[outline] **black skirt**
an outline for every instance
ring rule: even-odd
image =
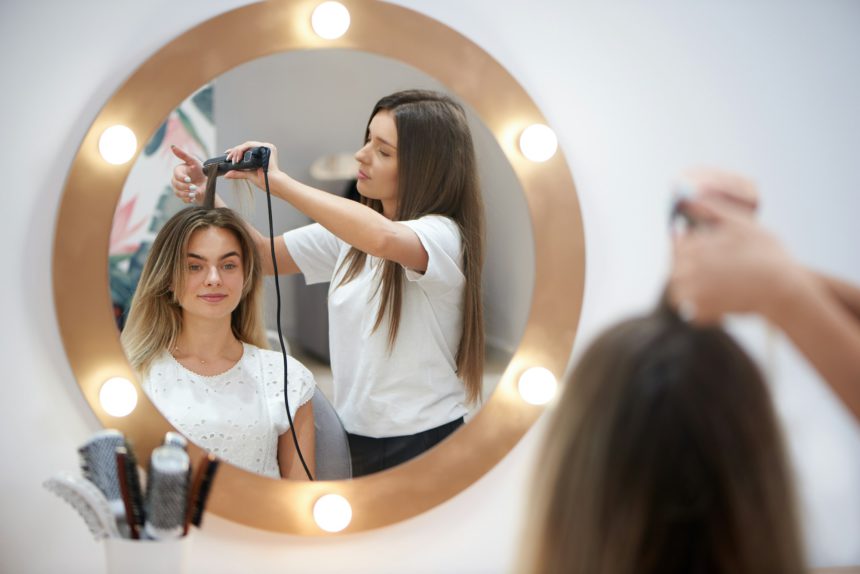
[[[465,423],[462,417],[443,425],[418,433],[411,435],[375,438],[352,434],[348,433],[348,437],[352,463],[353,478],[385,470],[403,463],[425,452],[440,442]]]

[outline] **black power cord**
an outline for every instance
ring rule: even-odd
[[[291,434],[296,451],[307,476],[310,481],[314,480],[305,460],[298,442],[296,431],[290,411],[288,393],[288,358],[282,333],[281,319],[281,299],[279,283],[279,276],[275,248],[271,196],[268,178],[268,169],[270,150],[266,147],[261,147],[262,157],[262,167],[264,176],[267,205],[270,245],[274,276],[276,296],[276,322],[279,342],[282,352],[284,376],[284,397],[287,416],[290,424]]]

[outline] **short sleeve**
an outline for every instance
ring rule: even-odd
[[[316,386],[312,373],[301,363],[297,360],[288,356],[288,372],[289,382],[288,386],[290,414],[294,420],[299,407],[310,401],[313,396]],[[267,396],[270,415],[279,436],[289,430],[290,425],[287,417],[282,384],[283,379],[282,375],[276,378],[280,384],[267,386]]]
[[[462,270],[462,244],[459,226],[452,219],[438,215],[431,215],[414,220],[398,222],[410,227],[417,235],[428,255],[428,266],[423,274],[404,267],[407,280],[416,283],[428,294],[439,295],[456,288],[461,288],[465,283],[465,277]]]
[[[283,236],[287,249],[302,273],[307,284],[327,282],[332,279],[343,242],[317,222],[303,227],[286,232]]]

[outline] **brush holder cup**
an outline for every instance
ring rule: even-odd
[[[187,574],[187,555],[189,543],[189,536],[180,539],[155,541],[151,540],[135,540],[116,538],[105,539],[107,574]]]

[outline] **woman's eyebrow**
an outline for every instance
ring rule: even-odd
[[[227,258],[235,256],[241,258],[241,255],[237,251],[232,251],[220,256],[219,260],[227,259]],[[187,255],[188,258],[198,259],[202,261],[206,261],[206,258],[200,255],[190,252]]]
[[[371,139],[377,140],[383,144],[388,146],[396,150],[398,148],[397,147],[386,140],[384,138],[377,136],[371,134]]]

